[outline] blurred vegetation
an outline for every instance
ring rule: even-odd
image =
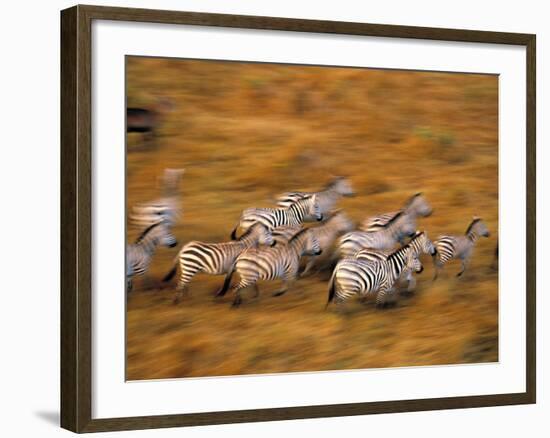
[[[365,69],[308,67],[280,65],[129,57],[127,61],[127,97],[129,106],[152,107],[160,96],[172,100],[173,110],[162,114],[156,146],[142,147],[140,134],[128,134],[127,183],[127,207],[159,196],[157,180],[165,167],[186,167],[182,185],[184,219],[174,230],[181,244],[191,240],[225,241],[244,207],[271,205],[274,194],[290,190],[318,190],[334,175],[349,175],[358,196],[344,199],[340,205],[357,222],[369,215],[399,209],[411,194],[422,190],[435,210],[432,216],[418,221],[433,240],[440,234],[463,234],[473,215],[483,216],[493,236],[479,241],[470,267],[462,278],[454,278],[460,263],[449,263],[440,279],[432,283],[431,259],[424,259],[426,270],[418,277],[417,294],[401,298],[396,308],[379,310],[370,299],[367,303],[349,302],[351,314],[346,317],[330,308],[324,312],[328,284],[320,275],[302,279],[284,297],[270,297],[279,283],[261,284],[260,300],[249,299],[237,310],[230,309],[231,296],[216,303],[211,296],[224,278],[198,275],[191,284],[190,297],[177,306],[170,305],[175,284],[161,288],[160,279],[169,269],[176,250],[160,249],[153,262],[149,279],[137,280],[127,306],[127,379],[161,378],[483,362],[498,360],[498,274],[489,269],[498,236],[498,81],[497,76]],[[128,228],[128,241],[133,240],[140,230]]]

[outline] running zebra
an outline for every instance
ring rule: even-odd
[[[147,271],[150,265],[153,256],[156,250],[157,246],[175,247],[177,244],[177,240],[171,232],[169,225],[165,222],[158,222],[145,229],[133,244],[127,245],[126,256],[126,264],[127,292],[131,292],[133,285],[133,277],[140,275],[144,275]]]
[[[384,250],[393,249],[397,243],[401,241],[405,237],[412,237],[415,233],[415,228],[409,217],[402,212],[399,212],[388,222],[384,226],[373,232],[359,231],[353,231],[342,236],[339,241],[338,250],[338,254],[340,258],[346,258],[355,256],[360,250],[368,248],[379,250]]]
[[[309,228],[310,232],[316,237],[322,250],[324,255],[328,255],[329,259],[323,256],[323,260],[320,260],[321,257],[310,257],[307,262],[301,276],[305,276],[312,272],[316,267],[319,268],[323,266],[330,258],[332,251],[334,245],[339,236],[354,229],[354,224],[344,212],[339,210],[333,213],[331,217],[324,223],[318,226]]]
[[[462,264],[460,272],[455,276],[459,277],[464,273],[472,255],[476,242],[479,237],[489,237],[490,234],[486,225],[480,217],[474,217],[463,236],[440,236],[434,243],[438,254],[433,258],[435,271],[433,280],[437,279],[439,272],[448,261],[452,259],[460,259]]]
[[[274,296],[283,295],[297,279],[300,257],[306,255],[318,255],[322,253],[318,241],[308,229],[302,229],[285,244],[267,248],[250,249],[242,253],[237,259],[233,268],[226,277],[223,287],[216,296],[221,296],[225,295],[229,287],[233,275],[236,271],[240,277],[239,283],[233,287],[235,294],[233,306],[241,305],[241,291],[249,286],[253,286],[255,290],[255,297],[259,296],[258,281],[263,280],[274,280],[279,278],[284,281],[283,289],[275,293]]]
[[[279,207],[287,208],[299,200],[309,196],[316,195],[320,210],[323,215],[333,210],[336,204],[341,197],[348,197],[356,195],[348,178],[344,177],[336,177],[321,191],[312,193],[306,192],[287,192],[276,197],[276,202]],[[304,218],[304,221],[312,221],[316,219],[316,217],[309,215]]]
[[[173,301],[176,305],[187,290],[188,286],[193,277],[198,273],[203,273],[215,275],[226,274],[232,267],[236,259],[241,253],[249,248],[256,247],[259,245],[270,245],[274,244],[271,233],[267,228],[260,224],[255,224],[248,229],[238,241],[234,241],[222,243],[206,243],[195,241],[190,242],[183,246],[174,260],[174,265],[162,281],[166,282],[172,279],[176,273],[179,265],[180,271],[176,295],[175,294]]]
[[[327,306],[332,302],[343,303],[353,295],[365,296],[369,294],[377,294],[376,302],[379,306],[387,302],[386,297],[388,293],[392,301],[394,300],[394,284],[404,270],[409,269],[419,273],[423,271],[423,267],[410,243],[390,254],[386,260],[370,262],[353,258],[346,259],[338,263],[329,282],[329,292]]]
[[[417,217],[428,217],[433,211],[422,193],[415,193],[407,202],[402,210],[395,212],[386,213],[371,217],[364,220],[358,228],[362,231],[372,232],[381,229],[399,213],[401,213],[410,220],[412,225],[416,230],[416,221]]]
[[[432,257],[436,255],[436,251],[435,247],[428,237],[426,232],[421,231],[417,231],[415,236],[414,236],[409,244],[418,258],[422,253],[431,255]],[[390,254],[389,252],[380,251],[368,249],[363,249],[356,254],[354,258],[360,260],[367,262],[378,262],[387,260]],[[416,280],[411,269],[404,269],[399,279],[407,282],[407,292],[411,292],[414,291],[416,284]]]
[[[270,230],[283,226],[296,226],[302,224],[306,216],[311,215],[318,221],[323,220],[323,215],[320,210],[316,195],[312,195],[301,199],[287,208],[250,208],[243,211],[238,223],[235,227],[231,234],[231,239],[236,240],[237,230],[240,228],[245,231],[251,226],[256,223],[260,223]]]
[[[131,224],[140,227],[147,227],[158,222],[165,221],[168,225],[173,226],[181,217],[183,212],[181,208],[181,196],[179,186],[181,178],[186,169],[172,169],[166,168],[161,179],[162,196],[154,200],[134,206],[129,218]]]

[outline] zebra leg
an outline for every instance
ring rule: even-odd
[[[392,288],[388,290],[384,289],[380,289],[377,296],[376,301],[376,303],[377,307],[381,308],[385,307],[390,304],[395,304],[396,302],[396,295],[395,290],[392,286]]]
[[[177,288],[177,291],[174,297],[173,302],[174,304],[178,304],[181,299],[184,295],[187,296],[189,295],[188,286],[190,282],[193,277],[199,270],[192,270],[187,269],[187,270],[182,267],[180,270],[181,272],[180,277]]]
[[[232,304],[232,307],[239,307],[242,302],[241,292],[245,289],[252,285],[256,285],[256,281],[254,280],[251,281],[241,280],[238,285],[234,286],[235,298]]]
[[[133,282],[131,278],[128,278],[127,281],[127,293],[130,293],[132,291],[133,287]]]
[[[310,273],[315,264],[315,259],[311,258],[307,263],[304,269],[300,275],[300,277],[304,277]]]
[[[439,260],[436,259],[436,256],[434,256],[433,259],[434,272],[434,276],[432,281],[434,281],[437,279],[440,272],[443,266],[443,263]]]
[[[468,260],[463,258],[461,266],[461,271],[455,275],[458,277],[462,276],[465,271],[467,267]]]
[[[412,295],[414,292],[416,285],[416,279],[412,272],[408,272],[405,278],[407,282],[407,286],[405,290],[402,292],[408,295]]]
[[[297,273],[294,272],[290,274],[284,279],[284,284],[282,289],[274,293],[273,292],[273,296],[280,296],[286,293],[291,286],[293,285],[296,280]]]
[[[173,300],[173,304],[178,304],[183,296],[188,294],[187,285],[183,285],[182,287],[178,287],[176,294],[174,296]]]

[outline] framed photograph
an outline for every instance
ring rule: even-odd
[[[61,12],[61,258],[61,426],[77,433],[535,403],[536,372],[535,365],[535,35],[436,28],[88,6],[76,6]]]

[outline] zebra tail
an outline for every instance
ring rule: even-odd
[[[326,310],[331,302],[333,301],[335,294],[336,290],[335,281],[336,273],[336,269],[335,269],[329,281],[329,292],[327,304],[326,303],[325,310]]]
[[[178,251],[178,255],[174,258],[173,265],[173,266],[170,271],[166,274],[162,280],[162,282],[167,282],[171,280],[175,275],[176,274],[179,260],[179,256],[181,251],[181,249],[179,253]]]
[[[162,280],[162,282],[167,282],[171,280],[175,275],[177,270],[177,264],[173,266],[173,267],[165,276]]]
[[[220,290],[216,293],[216,297],[224,296],[227,292],[231,283],[231,280],[233,275],[235,271],[235,265],[233,265],[233,266],[226,276],[226,277],[222,286]]]

